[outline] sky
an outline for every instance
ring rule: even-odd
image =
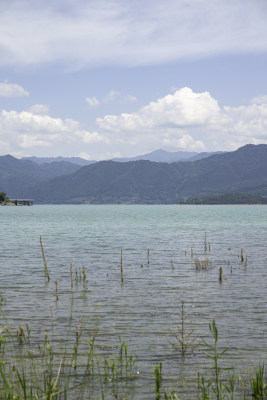
[[[232,151],[248,143],[258,144],[267,142],[267,0],[55,0],[0,0],[0,155],[10,154],[18,158],[35,155],[39,157],[78,156],[92,160],[109,159],[115,157],[129,157],[147,153],[160,148],[169,151]]]

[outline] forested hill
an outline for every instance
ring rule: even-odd
[[[9,198],[18,198],[22,196],[22,194],[30,185],[37,184],[43,181],[57,176],[64,175],[77,171],[80,167],[72,163],[64,161],[51,163],[45,163],[40,165],[30,160],[20,160],[10,155],[0,156],[0,191],[6,192]]]
[[[219,194],[239,192],[267,195],[267,145],[247,145],[235,151],[216,155],[195,162],[159,163],[147,161],[139,161],[120,163],[112,161],[105,161],[83,167],[77,171],[68,175],[58,177],[47,181],[32,185],[24,190],[21,195],[32,198],[37,202],[45,203],[175,203],[189,198],[206,196],[212,194]]]

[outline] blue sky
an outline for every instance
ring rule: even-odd
[[[40,156],[79,156],[90,159],[103,159],[138,155],[161,148],[171,151],[181,150],[201,151],[233,150],[247,143],[267,143],[267,0],[167,0],[163,1],[75,0],[53,1],[31,0],[18,1],[10,0],[0,2],[0,154],[11,154],[17,157],[33,155]]]

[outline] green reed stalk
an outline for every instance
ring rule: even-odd
[[[161,366],[157,365],[154,368],[155,386],[156,396],[156,400],[160,400],[161,396],[161,391],[162,377],[160,367]]]
[[[58,293],[58,283],[56,279],[55,283],[56,295],[56,300],[59,300]]]
[[[40,243],[42,254],[44,266],[45,274],[48,280],[48,282],[50,281],[50,277],[47,265],[44,251],[42,241],[41,235],[40,237]]]
[[[223,273],[222,272],[222,268],[220,265],[219,270],[219,282],[222,283],[222,279]]]
[[[122,253],[122,247],[121,249],[121,283],[123,283],[123,268]]]

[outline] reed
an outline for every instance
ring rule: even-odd
[[[267,393],[267,384],[263,381],[266,379],[264,375],[264,365],[261,366],[260,363],[257,372],[256,370],[255,376],[252,376],[250,380],[251,389],[252,393],[252,397],[256,400],[262,400],[266,399]]]
[[[193,329],[189,329],[188,317],[185,312],[185,308],[184,301],[181,301],[181,305],[180,309],[178,313],[178,321],[176,325],[175,324],[175,329],[172,333],[172,337],[176,340],[174,341],[176,342],[170,341],[170,343],[174,350],[179,351],[181,352],[182,358],[184,358],[186,354],[186,353],[189,349],[193,351],[197,345],[195,342],[195,338],[193,336]]]
[[[212,266],[212,261],[206,257],[204,260],[200,260],[197,256],[195,259],[195,268],[198,269],[206,269]]]
[[[213,338],[214,342],[210,344],[204,341],[205,344],[209,349],[203,353],[211,360],[212,364],[210,368],[212,375],[209,377],[202,377],[201,380],[198,376],[198,385],[202,395],[202,400],[211,399],[222,400],[226,398],[226,393],[228,393],[232,390],[233,395],[235,388],[234,384],[235,380],[234,379],[230,379],[232,387],[227,385],[223,376],[223,372],[231,370],[233,368],[224,368],[220,366],[221,360],[228,349],[225,349],[221,351],[218,350],[218,330],[214,319],[213,322],[209,324],[209,328]]]
[[[222,283],[223,273],[221,265],[219,268],[219,282]]]
[[[161,389],[162,381],[162,377],[159,364],[158,366],[157,364],[154,368],[155,387],[156,395],[156,400],[160,400],[161,396]]]
[[[207,236],[205,231],[204,242],[204,251],[207,252]]]
[[[81,331],[80,333],[77,327],[76,332],[76,339],[74,345],[72,365],[75,370],[77,367],[78,352],[79,346],[79,340],[81,335]]]
[[[123,261],[122,248],[121,249],[121,282],[122,284],[124,279],[123,274]]]
[[[70,275],[71,283],[71,287],[73,287],[73,271],[72,273],[73,269],[73,266],[71,261],[70,263]]]
[[[58,283],[56,279],[55,284],[55,288],[56,296],[56,300],[59,300],[58,293]]]
[[[244,257],[243,248],[241,248],[241,252],[240,255],[241,259],[241,263],[245,262],[244,261]]]
[[[6,300],[4,296],[0,293],[0,309],[1,311],[2,306],[6,304]]]
[[[41,235],[40,237],[40,243],[42,254],[44,266],[45,274],[48,280],[48,282],[50,281],[50,277],[47,265],[44,251],[42,241]]]
[[[87,295],[86,294],[88,291],[88,282],[85,269],[83,265],[82,270],[82,283],[83,291],[83,295]]]
[[[148,247],[147,252],[147,263],[149,266],[150,262],[150,252]]]
[[[105,358],[96,352],[96,340],[98,333],[98,324],[92,338],[84,341],[81,340],[82,329],[76,328],[74,340],[68,343],[64,353],[60,352],[57,342],[45,330],[45,341],[39,345],[39,355],[33,347],[34,343],[29,348],[24,339],[19,346],[10,337],[8,350],[0,347],[0,398],[8,400],[83,400],[88,399],[103,400],[106,395],[111,399],[137,399],[130,383],[135,381],[138,376],[136,369],[136,359],[129,350],[127,342],[121,340],[115,352]],[[168,400],[196,399],[207,400],[235,400],[239,399],[254,400],[265,400],[267,395],[266,382],[266,377],[264,373],[264,365],[259,365],[258,370],[242,381],[242,387],[246,388],[242,395],[239,387],[241,380],[234,372],[228,375],[232,368],[226,368],[222,367],[224,355],[227,350],[219,350],[219,335],[215,320],[209,326],[213,340],[210,344],[204,341],[207,348],[206,355],[211,362],[211,366],[205,371],[204,375],[198,374],[197,384],[199,392],[197,397],[192,393],[179,397],[173,390],[168,394],[164,387],[162,362],[154,367],[154,398]],[[149,371],[144,371],[143,378],[149,375]],[[84,349],[84,344],[90,345],[88,351]],[[10,352],[12,342],[14,346],[14,350]],[[69,353],[70,345],[74,349]],[[153,374],[151,370],[150,374],[152,379]],[[186,327],[184,322],[184,332]],[[250,393],[248,390],[250,384]]]
[[[25,334],[24,329],[22,325],[20,325],[19,328],[18,332],[17,330],[17,335],[19,343],[23,343],[26,337]]]

